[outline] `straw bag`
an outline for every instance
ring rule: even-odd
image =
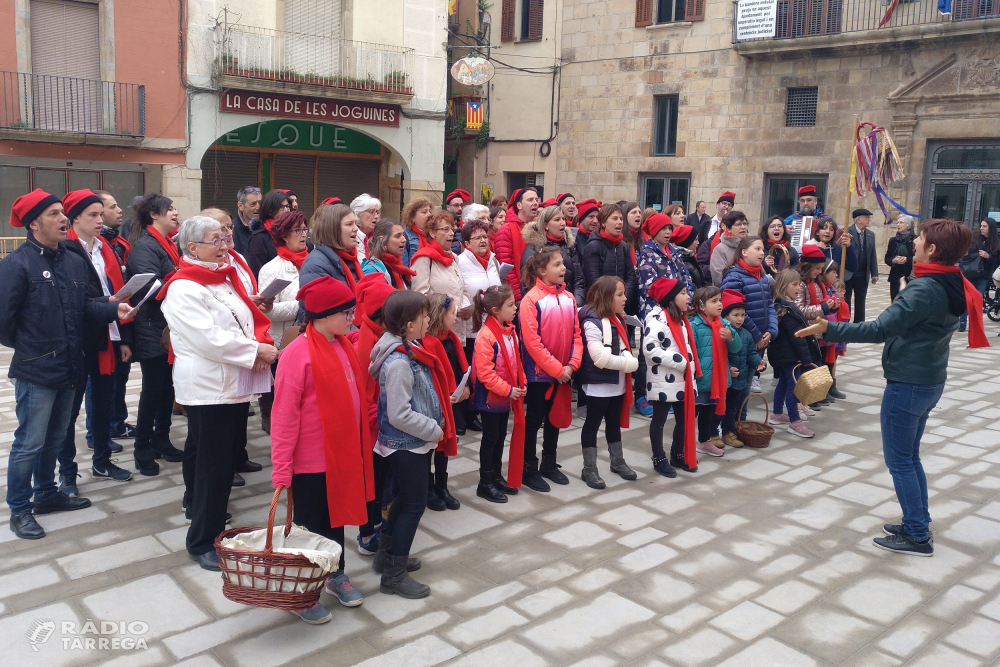
[[[815,403],[825,398],[833,384],[833,378],[827,366],[823,365],[801,373],[797,379],[794,391],[796,398],[804,405]],[[794,368],[798,368],[802,365],[798,365]],[[808,364],[814,367],[815,364]]]
[[[340,549],[338,544],[292,524],[292,494],[290,489],[279,485],[275,490],[270,509],[263,548],[233,548],[232,543],[245,541],[257,544],[264,528],[235,528],[220,533],[214,543],[223,577],[223,593],[226,598],[242,604],[284,610],[293,610],[309,608],[318,602],[328,575],[339,565]],[[274,521],[281,490],[287,490],[288,504],[284,529],[278,528],[278,539],[284,544],[276,550],[273,543],[275,536]]]
[[[753,448],[767,448],[771,438],[775,432],[774,428],[768,425],[769,414],[769,406],[765,397],[761,394],[749,394],[744,400],[741,406],[740,411],[736,414],[742,414],[743,407],[751,397],[756,396],[763,400],[765,405],[765,418],[763,422],[743,421],[737,421],[735,425],[735,431],[738,437],[744,444]]]

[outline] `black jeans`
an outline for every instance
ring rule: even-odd
[[[114,347],[115,351],[116,364],[114,374],[114,386],[111,401],[110,434],[114,436],[124,433],[128,414],[128,409],[125,402],[126,388],[132,362],[124,363],[120,361],[120,344],[116,343]],[[93,448],[92,418],[91,414],[93,410],[91,393],[92,389],[88,382],[85,394],[84,403],[87,415],[86,420],[88,447]]]
[[[397,450],[387,457],[399,492],[393,501],[383,531],[392,537],[392,546],[388,553],[393,556],[405,556],[409,554],[416,531],[427,504],[428,488],[427,481],[430,471],[431,453],[419,454],[405,450]]]
[[[639,343],[638,347],[633,347],[633,352],[638,354],[638,366],[637,371],[632,374],[634,399],[637,400],[646,396],[647,368],[644,354],[642,352],[642,330],[638,327],[628,327],[628,332],[630,344],[634,346],[635,336],[634,331],[639,328]]]
[[[331,527],[327,494],[325,473],[298,473],[292,475],[291,488],[293,499],[293,523],[314,533],[336,542],[341,546],[342,550],[339,563],[339,570],[343,572],[345,565],[345,532],[343,526]]]
[[[169,441],[169,435],[174,397],[174,391],[172,381],[172,367],[167,360],[167,354],[138,362],[142,371],[142,384],[138,407],[135,444],[135,461],[153,462],[154,454],[152,447],[153,440],[162,441]]]
[[[908,264],[902,265],[894,265],[890,270],[888,280],[891,300],[894,301],[898,295],[901,287],[900,281],[908,276],[911,270]]]
[[[484,427],[480,448],[480,472],[492,469],[495,473],[500,472],[502,465],[502,459],[510,412],[493,412],[483,411],[480,416]]]
[[[558,443],[559,429],[552,425],[549,419],[549,413],[552,407],[555,391],[553,383],[535,382],[529,382],[527,386],[527,393],[525,397],[525,425],[524,448],[524,463],[536,465],[538,463],[537,448],[537,437],[538,431],[544,424],[543,435],[543,457],[547,455],[555,456]],[[549,388],[553,388],[552,396],[546,400],[545,395]],[[580,396],[584,394],[581,389]]]
[[[383,504],[384,488],[388,474],[389,465],[386,459],[374,452],[372,457],[375,498],[367,504],[368,522],[364,525],[359,527],[359,534],[366,539],[375,532],[375,526],[382,522],[382,516],[381,512]]]
[[[607,443],[616,443],[621,442],[620,420],[624,398],[624,394],[611,397],[601,397],[589,396],[587,416],[582,429],[581,442],[583,448],[597,448],[597,434],[603,419],[605,426],[605,435]]]
[[[716,406],[716,402],[708,404],[696,405],[696,413],[698,432],[698,442],[703,443],[709,441],[711,437],[718,435],[717,430],[721,420],[721,416],[717,419],[715,414]]]
[[[100,375],[98,352],[86,353],[84,360],[87,375],[85,383],[76,389],[70,420],[65,437],[60,447],[58,455],[60,476],[69,475],[75,479],[79,468],[76,462],[75,428],[87,386],[91,387],[92,399],[88,408],[86,421],[94,442],[93,464],[106,471],[110,458],[110,424],[116,374]]]
[[[750,393],[749,387],[742,389],[736,389],[730,388],[727,390],[726,407],[726,413],[722,420],[722,434],[735,433],[735,425],[738,420],[745,418],[745,411],[740,411],[744,401]]]
[[[189,554],[198,555],[214,550],[214,541],[217,535],[225,530],[225,516],[232,485],[238,439],[237,434],[246,432],[249,406],[249,401],[244,403],[186,406],[189,436],[184,449],[183,470],[185,489],[193,519],[187,534],[186,546]]]
[[[685,424],[684,407],[682,402],[649,401],[654,410],[650,426],[650,439],[653,458],[660,459],[665,456],[663,445],[663,431],[667,417],[673,407],[675,418],[675,425],[673,433],[670,454],[670,460],[683,459],[684,441],[684,428]]]
[[[852,307],[852,293],[855,298],[855,302],[853,306],[853,322],[857,323],[865,321],[865,312],[866,298],[869,285],[868,274],[862,275],[856,273],[851,279],[845,281],[845,300],[849,308]]]

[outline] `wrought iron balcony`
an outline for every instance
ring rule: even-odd
[[[4,71],[0,75],[0,129],[15,129],[67,133],[77,133],[137,138],[145,136],[145,85]]]
[[[938,0],[899,0],[893,8],[891,0],[777,0],[775,36],[740,39],[737,33],[737,22],[733,21],[733,44],[741,44],[857,33],[882,30],[888,35],[892,29],[920,26],[945,25],[1000,17],[1000,0],[951,0],[951,14],[941,14],[938,9]],[[738,2],[734,2],[734,17],[738,9]]]
[[[409,96],[413,94],[411,76],[414,54],[413,49],[345,40],[333,37],[280,31],[256,27],[221,23],[216,30],[217,74],[259,80]]]

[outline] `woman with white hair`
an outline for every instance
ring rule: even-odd
[[[357,243],[359,259],[363,260],[368,257],[368,239],[372,234],[380,217],[382,204],[380,200],[364,192],[351,202],[350,207],[357,218],[359,231],[357,237]]]
[[[897,234],[889,239],[886,253],[884,259],[885,264],[891,268],[888,279],[891,300],[894,302],[900,290],[900,279],[908,278],[913,269],[914,244],[915,236],[912,229],[913,218],[905,214],[900,214],[897,219]]]
[[[239,378],[252,370],[265,370],[278,356],[268,331],[271,323],[250,299],[234,266],[227,261],[228,249],[219,222],[209,217],[196,216],[185,221],[177,234],[178,244],[183,253],[179,267],[157,295],[162,301],[162,312],[169,327],[176,400],[186,407],[189,436],[184,450],[183,473],[185,484],[184,505],[192,519],[185,543],[189,554],[204,569],[219,571],[213,539],[225,529],[227,504],[232,486],[239,435],[246,432],[249,404],[254,395],[241,392]]]
[[[489,226],[491,221],[489,208],[482,204],[471,203],[463,208],[462,215],[462,225],[473,220],[479,220],[485,222]]]

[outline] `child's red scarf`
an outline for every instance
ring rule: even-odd
[[[510,487],[517,488],[521,486],[522,480],[524,453],[524,433],[525,429],[524,396],[516,399],[511,398],[514,417],[514,428],[512,433],[509,454],[508,474],[507,481]],[[515,351],[519,348],[519,344],[516,333],[510,324],[502,325],[493,315],[489,315],[483,323],[495,336],[502,357],[507,368],[511,372],[516,388],[525,389],[527,384],[526,377],[519,355],[515,353],[512,360],[503,339],[505,335],[512,337]]]
[[[681,316],[691,347],[688,351],[681,328],[682,323],[674,320],[668,312],[664,312],[672,338],[677,344],[681,354],[684,358],[693,360],[694,368],[689,361],[685,373],[685,385],[683,402],[684,418],[684,461],[691,469],[697,466],[695,399],[695,392],[694,378],[702,375],[699,358],[689,320],[685,315]]]

